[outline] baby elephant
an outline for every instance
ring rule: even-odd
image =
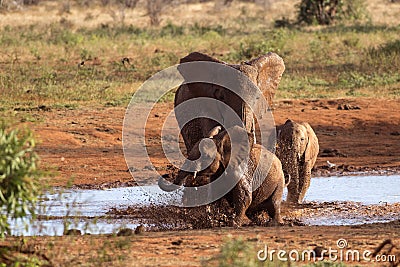
[[[193,165],[191,171],[180,170],[173,183],[168,183],[163,179],[158,180],[160,188],[166,191],[171,191],[182,185],[187,186],[187,182],[191,180],[191,186],[198,186],[206,180],[213,182],[222,179],[224,185],[232,183],[234,187],[229,189],[224,196],[235,212],[235,216],[232,222],[234,226],[240,226],[244,223],[248,223],[249,219],[261,211],[267,211],[272,220],[272,225],[278,225],[283,223],[280,213],[280,208],[285,181],[280,160],[275,155],[259,144],[254,144],[252,139],[254,135],[246,133],[246,130],[238,126],[235,126],[227,130],[219,133],[213,129],[216,135],[202,140],[195,145],[188,155],[188,159]],[[216,184],[216,187],[211,186],[211,195],[220,194],[221,185]],[[202,166],[204,161],[206,166]],[[198,161],[199,158],[204,160]],[[248,158],[247,162],[243,161]]]
[[[311,127],[308,123],[297,123],[291,120],[287,120],[283,125],[277,127],[277,141],[276,154],[281,161],[283,170],[286,174],[290,175],[291,179],[288,188],[288,192],[287,201],[294,203],[301,203],[305,196],[306,192],[310,185],[311,171],[316,161],[319,150],[319,145],[317,136]]]

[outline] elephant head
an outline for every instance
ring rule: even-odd
[[[268,110],[268,107],[260,103],[272,104],[272,100],[285,68],[284,62],[277,54],[269,53],[252,60],[236,65],[231,65],[209,56],[198,52],[194,52],[181,59],[180,64],[184,63],[200,61],[213,62],[238,70],[249,78],[247,82],[239,78],[235,80],[236,77],[228,77],[233,80],[232,82],[238,84],[242,94],[247,96],[252,97],[250,87],[256,85],[261,91],[267,101],[265,102],[254,99],[254,106],[250,107],[241,97],[228,89],[218,85],[207,83],[197,82],[184,84],[180,86],[175,95],[174,105],[176,107],[180,104],[190,99],[201,97],[205,97],[219,100],[231,108],[237,114],[247,131],[254,134],[256,130],[254,117],[261,118],[264,113]],[[175,113],[185,144],[187,152],[191,151],[194,145],[200,140],[205,137],[210,130],[220,124],[216,121],[208,118],[197,118],[192,120],[185,124],[185,120],[183,118],[190,110],[180,112],[176,110]],[[193,69],[189,71],[178,67],[186,81],[191,79],[189,77],[197,76],[197,72],[207,75],[219,75],[212,72],[215,70],[203,70]],[[227,116],[228,110],[224,107],[219,106],[215,107],[211,106],[195,108],[203,108],[211,112],[223,121]],[[228,128],[234,125],[221,125]]]
[[[290,182],[288,185],[288,192],[287,201],[294,203],[301,203],[310,184],[311,174],[311,170],[315,163],[319,150],[319,146],[317,137],[311,127],[308,123],[296,123],[291,120],[287,120],[283,125],[277,127],[277,141],[276,154],[281,161],[283,170],[286,174],[290,176]]]
[[[158,184],[161,189],[168,192],[173,191],[184,185],[189,187],[194,186],[199,186],[207,184],[220,176],[226,172],[232,179],[239,180],[243,174],[242,164],[249,155],[252,142],[252,135],[246,132],[246,130],[238,126],[235,126],[226,131],[219,132],[221,127],[217,126],[210,131],[208,137],[199,141],[194,145],[192,150],[188,153],[188,157],[172,183],[168,182],[160,176]],[[232,147],[232,142],[236,145]]]

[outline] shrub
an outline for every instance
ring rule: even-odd
[[[34,152],[35,142],[32,134],[29,130],[23,131],[17,130],[9,130],[3,122],[0,126],[0,208],[1,212],[0,219],[0,236],[3,238],[5,233],[10,233],[10,227],[8,218],[13,219],[24,218],[28,216],[34,217],[35,213],[35,203],[40,192],[39,181],[38,183],[40,173],[37,168],[38,160],[38,155]]]
[[[150,19],[150,23],[152,26],[156,26],[160,25],[161,21],[161,19],[160,17],[163,10],[170,4],[172,0],[147,0],[147,3],[146,8]]]
[[[297,19],[298,23],[305,23],[309,25],[313,24],[326,25],[332,24],[335,20],[340,19],[349,19],[358,20],[369,17],[368,16],[366,9],[362,0],[356,0],[352,1],[348,0],[302,0],[298,6],[298,17]]]
[[[265,34],[262,39],[253,37],[240,42],[239,47],[232,51],[230,53],[225,60],[239,61],[254,58],[266,53],[271,52],[279,53],[283,57],[285,54],[284,48],[288,41],[291,37],[288,31],[284,29],[276,29],[278,30],[271,31]]]
[[[27,5],[35,5],[39,4],[40,0],[19,0],[15,1],[9,0],[1,0],[0,3],[0,9],[14,10],[15,9],[21,9],[22,6]]]

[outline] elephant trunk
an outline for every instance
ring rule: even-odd
[[[164,177],[161,176],[158,181],[158,185],[160,189],[167,192],[171,192],[176,190],[182,187],[189,176],[193,176],[193,178],[196,178],[196,176],[199,170],[200,166],[197,165],[199,164],[193,165],[193,163],[189,160],[184,163],[184,166],[187,166],[192,165],[192,167],[188,169],[193,170],[195,170],[193,172],[189,172],[184,170],[179,170],[179,171],[174,181],[172,182],[167,181]]]
[[[251,140],[255,145],[256,141],[256,130],[255,125],[254,114],[252,110],[248,104],[244,103],[242,103],[241,112],[241,119],[245,128],[247,132],[252,134],[253,136],[253,140]]]
[[[250,107],[245,103],[243,103],[242,106],[242,117],[243,123],[248,132],[249,132],[249,128],[250,130],[253,126],[253,113],[251,111]]]
[[[166,192],[171,192],[176,190],[182,187],[182,184],[178,184],[172,183],[168,181],[163,177],[161,176],[158,181],[158,185],[160,189]]]
[[[300,186],[299,182],[300,178],[299,171],[299,160],[297,154],[290,150],[288,151],[280,151],[282,156],[283,157],[279,157],[281,160],[284,173],[285,177],[285,184],[287,184],[288,192],[287,198],[287,202],[294,203],[299,203],[300,195]]]
[[[285,187],[287,187],[291,180],[291,175],[285,172],[284,173],[284,181]]]
[[[289,171],[288,174],[290,178],[290,180],[287,186],[288,189],[287,202],[299,204],[300,198],[299,180],[299,176],[298,172],[297,167],[293,166],[290,168],[294,170]]]

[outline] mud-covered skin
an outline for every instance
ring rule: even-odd
[[[276,156],[260,145],[254,144],[252,147],[247,171],[245,175],[238,183],[232,191],[232,203],[235,209],[235,212],[238,218],[236,222],[239,226],[247,220],[246,215],[251,218],[261,211],[267,211],[269,216],[272,218],[271,225],[279,225],[283,223],[280,210],[284,185],[284,178],[281,163]],[[256,181],[253,180],[253,176],[255,180],[263,179],[261,185],[253,192],[253,188]],[[256,166],[260,164],[259,168]],[[257,172],[255,176],[253,174]]]
[[[247,166],[243,167],[240,161],[234,160],[230,164],[231,157],[231,140],[226,130],[220,133],[211,139],[216,146],[217,152],[215,158],[208,167],[198,172],[196,176],[190,172],[180,170],[176,178],[173,182],[174,185],[197,186],[201,186],[217,178],[226,171],[229,178],[238,180],[236,186],[227,194],[224,197],[234,209],[236,215],[232,222],[236,227],[250,222],[248,215],[250,218],[262,211],[267,211],[269,215],[272,219],[270,224],[275,225],[283,224],[280,213],[280,208],[285,180],[280,161],[276,156],[260,145],[253,144],[252,135],[245,132],[245,130],[235,125],[232,132],[240,132],[245,134],[249,140],[248,154],[249,158]],[[207,147],[202,147],[199,141],[189,153],[188,160],[195,160],[200,157],[200,149],[204,154],[211,153]],[[164,190],[168,191],[168,185],[160,183],[160,187]],[[230,169],[226,169],[229,163]]]
[[[283,125],[277,127],[277,139],[276,154],[282,164],[283,171],[290,176],[290,182],[288,185],[288,192],[287,201],[301,204],[310,185],[311,175],[311,171],[316,161],[319,150],[319,146],[318,139],[310,125],[307,123],[297,123],[291,120],[287,120]]]
[[[285,69],[283,59],[274,53],[268,53],[252,60],[236,65],[228,64],[210,56],[197,52],[193,52],[180,60],[180,63],[195,62],[202,61],[218,63],[238,70],[249,78],[248,81],[244,81],[239,77],[229,77],[229,79],[237,79],[240,86],[241,93],[244,95],[249,95],[251,91],[251,87],[255,85],[260,89],[265,98],[268,105],[271,106],[274,95]],[[181,85],[177,90],[174,100],[174,108],[186,101],[192,99],[203,97],[219,100],[234,110],[241,120],[248,132],[255,132],[254,114],[259,118],[269,110],[267,106],[258,104],[257,106],[250,107],[237,95],[230,90],[217,85],[206,83],[197,82]],[[210,130],[218,125],[217,121],[207,118],[197,118],[187,122],[183,118],[193,110],[176,110],[176,116],[187,151],[191,151],[194,145],[201,139],[206,137]],[[211,105],[203,108],[210,114],[223,121],[229,111],[220,106],[216,106]],[[187,73],[178,67],[186,80],[186,76],[193,77],[193,73]],[[249,82],[254,84],[250,86]]]

